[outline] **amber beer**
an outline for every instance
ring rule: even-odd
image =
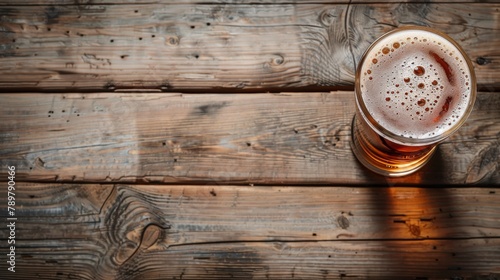
[[[360,162],[373,171],[386,176],[401,176],[409,174],[417,170],[429,161],[438,144],[456,131],[465,121],[472,110],[476,94],[476,82],[472,64],[462,48],[446,34],[426,27],[402,27],[385,34],[378,39],[367,49],[357,68],[355,86],[356,112],[352,126],[352,139],[351,148]]]

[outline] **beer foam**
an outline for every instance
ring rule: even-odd
[[[365,58],[359,70],[359,85],[362,99],[369,114],[383,127],[396,135],[408,138],[422,139],[431,138],[441,134],[462,120],[472,96],[473,81],[466,59],[455,45],[438,35],[425,30],[413,30],[409,29],[390,34],[382,39],[365,54]]]

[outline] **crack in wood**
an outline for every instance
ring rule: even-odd
[[[91,69],[95,68],[96,69],[103,66],[107,66],[111,65],[111,61],[108,59],[104,58],[100,58],[93,54],[90,54],[84,53],[81,57],[84,63],[87,63]]]

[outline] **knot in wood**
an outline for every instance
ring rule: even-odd
[[[282,55],[276,54],[274,58],[272,60],[272,65],[280,65],[284,63],[284,57]]]
[[[150,247],[154,244],[159,240],[161,236],[162,230],[159,226],[152,224],[146,227],[143,232],[140,248],[144,248],[145,249]]]
[[[408,223],[410,224],[407,224],[409,230],[412,235],[416,237],[420,237],[421,235],[421,229],[419,225],[415,224]]]
[[[334,21],[336,17],[337,16],[331,13],[334,12],[330,9],[326,9],[321,12],[318,19],[321,24],[326,27],[330,26]]]
[[[338,225],[343,229],[347,229],[349,227],[350,223],[348,219],[343,215],[340,215],[337,219]]]
[[[271,71],[273,70],[270,68],[276,67],[282,65],[285,61],[284,57],[282,55],[278,54],[274,54],[274,56],[269,60],[265,62],[264,61],[263,68],[267,70]]]
[[[176,36],[171,36],[166,39],[166,44],[172,46],[177,46],[179,43],[179,38]]]

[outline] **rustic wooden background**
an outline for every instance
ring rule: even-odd
[[[500,3],[488,3],[431,1],[426,3],[351,1],[220,1],[17,0],[0,0],[0,174],[7,174],[7,166],[16,166],[16,274],[8,272],[6,262],[8,229],[0,226],[0,279],[359,279],[500,279]],[[441,145],[430,163],[420,171],[407,177],[392,180],[371,173],[359,165],[349,148],[351,122],[354,111],[353,87],[355,66],[368,45],[381,34],[402,25],[424,25],[443,30],[462,45],[473,61],[480,91],[471,117],[460,131]],[[6,186],[0,197],[0,216],[6,221]]]

